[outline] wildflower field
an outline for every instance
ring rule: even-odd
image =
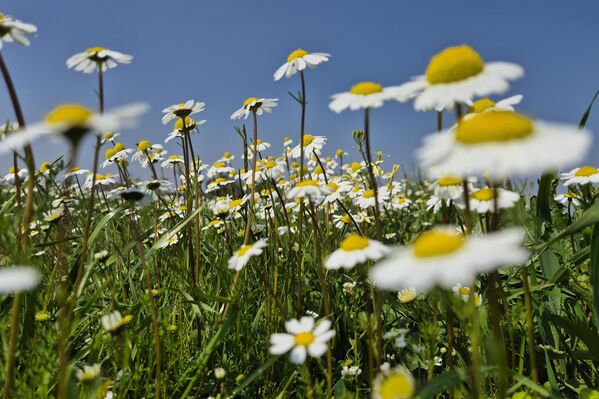
[[[327,137],[309,132],[311,75],[331,73],[334,49],[291,49],[272,70],[254,71],[294,82],[297,91],[275,97],[240,97],[238,110],[231,109],[230,150],[206,164],[196,155],[202,132],[211,130],[202,118],[206,105],[201,99],[167,99],[161,112],[143,102],[124,104],[106,95],[113,72],[125,74],[134,56],[99,46],[81,49],[63,63],[75,73],[86,73],[99,101],[94,104],[53,104],[41,121],[25,120],[27,104],[19,102],[19,83],[11,78],[11,60],[0,50],[1,89],[13,108],[2,110],[0,154],[14,164],[0,185],[0,385],[3,398],[364,398],[387,399],[432,398],[599,398],[599,169],[585,163],[594,135],[584,125],[592,115],[593,97],[577,121],[546,121],[517,111],[523,96],[509,92],[513,81],[524,78],[525,65],[494,60],[493,54],[461,43],[445,48],[431,48],[429,59],[422,59],[422,74],[389,87],[367,80],[330,94],[330,110],[341,115],[355,111],[364,121],[353,133],[354,148],[328,148]],[[424,137],[416,155],[419,173],[408,173],[393,157],[393,150],[376,149],[375,108],[394,105],[427,113],[437,130]],[[36,25],[0,13],[0,46],[29,46],[37,33]],[[287,122],[296,135],[270,144],[260,134],[282,102],[295,105],[297,118]],[[32,144],[46,135],[69,144],[69,153],[52,161],[33,151]],[[164,140],[155,143],[135,130],[143,114],[162,117]],[[94,159],[81,159],[81,145],[85,137],[94,137]],[[123,137],[134,138],[136,146],[123,145]]]

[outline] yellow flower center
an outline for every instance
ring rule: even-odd
[[[460,287],[458,291],[459,291],[459,294],[464,295],[469,295],[470,289],[467,287]]]
[[[127,148],[121,143],[116,143],[114,147],[115,153],[118,152],[125,150]]]
[[[185,117],[185,127],[189,129],[194,127],[195,123],[195,120],[188,116],[189,117]],[[175,125],[175,129],[178,130],[182,130],[183,128],[183,120],[184,119],[180,118],[176,120]]]
[[[317,165],[314,169],[314,174],[323,174],[323,170],[321,166],[319,165]]]
[[[361,164],[357,162],[353,162],[351,165],[351,169],[354,173],[360,170],[362,166]]]
[[[596,174],[599,173],[599,169],[586,165],[581,167],[575,172],[575,176],[580,177],[588,177]]]
[[[397,203],[400,204],[401,204],[405,203],[407,199],[404,197],[398,197],[397,199]]]
[[[70,173],[76,172],[80,170],[80,168],[78,167],[75,167],[71,168],[67,171]]]
[[[407,303],[412,301],[416,298],[417,294],[415,292],[411,291],[403,291],[399,293],[398,299],[399,299],[401,303]]]
[[[307,346],[311,344],[315,339],[314,333],[310,332],[304,332],[296,335],[295,336],[295,344],[298,346]]]
[[[107,160],[111,158],[116,154],[116,150],[113,148],[108,148],[105,152],[105,159]]]
[[[319,187],[319,185],[318,181],[314,180],[305,180],[298,183],[297,183],[296,187],[306,187],[310,186],[315,187]]]
[[[273,160],[268,160],[265,165],[265,166],[267,169],[271,169],[277,166],[277,162]]]
[[[462,181],[460,177],[454,176],[441,176],[437,181],[437,185],[442,186],[454,186],[461,185]]]
[[[218,177],[220,178],[216,178],[214,181],[214,184],[218,184],[226,181],[226,179],[222,177]]]
[[[494,189],[488,188],[482,188],[472,193],[472,198],[473,198],[479,201],[490,201],[494,199],[496,194]]]
[[[93,47],[86,49],[85,52],[91,54],[96,53],[100,53],[98,52],[102,51],[106,49],[102,47]]]
[[[352,234],[346,238],[341,242],[340,247],[342,250],[347,251],[361,250],[368,247],[369,243],[369,239],[361,236],[357,234]]]
[[[423,233],[418,237],[412,245],[413,254],[418,257],[433,257],[445,255],[452,253],[460,249],[464,244],[463,238],[457,234],[438,230],[431,230]]]
[[[362,198],[373,198],[374,196],[374,190],[372,189],[370,189],[365,191],[364,192],[362,196],[364,197]]]
[[[294,51],[290,53],[288,57],[287,62],[291,62],[298,58],[300,58],[308,54],[308,52],[300,48],[299,48]]]
[[[458,125],[455,135],[456,140],[464,144],[481,144],[497,142],[502,142],[523,139],[533,134],[533,124],[530,119],[514,112],[504,111],[500,112],[490,112],[479,114],[470,118],[461,120]]]
[[[368,81],[366,82],[362,82],[355,85],[351,87],[350,93],[357,95],[369,95],[382,92],[382,86],[377,83]]]
[[[168,159],[171,160],[179,160],[180,158],[180,156],[176,155],[172,155],[171,157],[170,155]]]
[[[6,16],[2,13],[0,13],[0,22],[4,21],[6,18]]]
[[[223,156],[223,158],[229,158],[231,157],[231,153],[229,152],[225,152]]]
[[[10,166],[9,173],[10,174],[15,174],[15,169],[13,165],[11,168]],[[17,172],[21,169],[17,168]]]
[[[249,106],[253,103],[258,101],[258,98],[254,97],[248,97],[243,103],[243,107],[245,108]]]
[[[222,222],[219,220],[214,220],[210,221],[208,225],[211,226],[217,226],[221,224]]]
[[[339,188],[339,187],[336,183],[332,182],[328,184],[327,183],[327,187],[333,191],[334,192],[338,190]]]
[[[43,162],[40,166],[40,171],[43,172],[47,171],[47,170],[51,169],[51,164],[48,162]]]
[[[480,55],[470,47],[466,45],[450,47],[432,57],[426,71],[426,80],[431,84],[437,84],[457,82],[476,75],[483,71],[484,67],[484,62]]]
[[[480,113],[488,109],[495,107],[496,103],[488,98],[484,98],[476,101],[469,107],[468,112],[469,113]]]
[[[45,122],[52,125],[66,124],[78,127],[81,127],[85,125],[93,114],[93,111],[83,106],[76,104],[65,104],[55,108],[45,116]]]
[[[216,162],[215,164],[214,162],[214,167],[217,168],[222,168],[226,167],[226,164],[222,162]]]
[[[567,193],[563,195],[565,196],[563,197],[573,199],[578,198],[578,195],[574,193],[570,192]]]
[[[242,200],[241,199],[237,199],[232,201],[229,203],[229,209],[233,209],[241,205],[242,204]]]
[[[148,140],[143,140],[137,143],[137,151],[142,152],[147,151],[151,146],[152,145],[150,141]]]
[[[109,140],[113,138],[114,137],[114,133],[112,132],[105,132],[103,136],[103,137],[105,140]]]
[[[304,146],[308,146],[309,145],[313,142],[314,138],[315,137],[309,134],[304,134],[303,139]]]
[[[407,399],[412,398],[415,390],[413,381],[409,376],[404,373],[398,373],[387,377],[381,385],[379,395],[382,399]]]
[[[237,254],[238,257],[240,257],[246,254],[253,246],[251,245],[243,245],[239,250]]]

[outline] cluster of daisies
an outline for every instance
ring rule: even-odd
[[[365,110],[365,131],[355,136],[364,160],[344,163],[347,153],[341,149],[325,156],[326,137],[303,131],[299,141],[284,137],[281,151],[272,155],[274,146],[252,135],[245,135],[241,155],[227,152],[212,164],[202,162],[193,152],[192,137],[206,121],[199,118],[207,104],[193,99],[166,107],[162,112],[162,123],[168,127],[163,144],[140,138],[132,149],[119,140],[122,130],[134,128],[148,106],[139,102],[99,112],[80,104],[66,103],[53,108],[41,122],[22,128],[11,124],[4,125],[0,154],[16,151],[44,134],[62,138],[72,145],[70,165],[43,163],[35,174],[38,194],[52,197],[42,219],[32,221],[28,233],[33,238],[43,232],[50,234],[53,225],[66,215],[81,211],[76,204],[92,192],[98,192],[100,210],[109,210],[116,206],[126,206],[128,215],[136,215],[148,205],[160,211],[156,241],[165,252],[178,244],[181,234],[170,229],[189,214],[191,192],[205,201],[208,220],[202,227],[203,233],[230,242],[232,231],[240,239],[250,226],[257,239],[250,243],[248,233],[228,261],[228,268],[238,274],[260,258],[268,244],[268,231],[274,224],[277,235],[295,239],[306,212],[315,218],[315,211],[329,216],[340,237],[337,249],[326,255],[321,266],[331,276],[366,265],[370,283],[378,290],[397,291],[399,300],[405,304],[438,287],[451,291],[467,302],[473,297],[477,305],[484,299],[469,288],[479,275],[507,266],[519,266],[527,263],[529,252],[524,246],[524,231],[519,228],[503,228],[499,220],[502,211],[516,206],[524,195],[511,185],[511,180],[581,163],[591,145],[591,132],[572,126],[533,119],[514,110],[523,96],[514,96],[496,101],[487,97],[507,93],[512,81],[524,75],[521,66],[505,62],[487,62],[467,44],[443,50],[432,57],[424,73],[403,84],[387,87],[373,81],[358,82],[345,92],[333,95],[329,107],[334,112]],[[400,176],[398,164],[387,168],[382,154],[370,150],[369,110],[383,106],[388,101],[403,103],[413,101],[414,110],[432,112],[439,124],[439,130],[425,137],[416,154],[425,179],[416,183]],[[286,332],[272,334],[270,352],[274,355],[289,353],[292,363],[303,363],[307,357],[323,357],[335,335],[331,314],[320,320],[310,315],[285,322]],[[567,191],[554,198],[570,213],[584,201],[589,202],[588,187],[599,183],[599,169],[586,165],[559,175]],[[103,74],[116,66],[132,62],[132,56],[101,47],[92,47],[67,59],[67,67],[82,72]],[[415,381],[404,365],[382,369],[371,388],[375,398],[408,398],[414,395]],[[304,73],[330,60],[331,55],[298,49],[290,53],[286,62],[274,71],[274,80],[300,75],[304,85]],[[81,139],[88,133],[101,133],[98,139],[103,151],[98,173],[78,167],[76,155]],[[0,292],[32,289],[40,278],[33,269],[17,267],[1,270]],[[273,112],[279,102],[277,98],[249,97],[230,115],[232,120],[261,117]],[[28,46],[27,36],[37,32],[35,27],[0,13],[0,43],[14,41]],[[415,218],[414,214],[428,215],[424,230],[410,236],[407,245],[390,245],[399,232],[391,230],[395,220]],[[12,191],[34,176],[26,169],[13,168],[1,181]],[[102,318],[102,325],[110,334],[117,334],[131,320],[116,311]],[[147,170],[152,177],[146,180],[135,179],[130,172],[132,165]],[[164,146],[172,140],[180,144],[183,154],[171,154]],[[95,365],[77,373],[81,381],[99,372]],[[443,126],[443,116],[455,110],[456,120]],[[380,237],[370,238],[375,226],[383,226]],[[358,375],[358,368],[345,373]],[[242,160],[247,169],[236,166]],[[353,282],[343,288],[351,291]]]

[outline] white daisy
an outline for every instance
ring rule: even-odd
[[[95,181],[95,186],[104,186],[111,185],[116,183],[113,177],[113,173],[109,173],[105,175],[96,174]],[[83,186],[83,189],[91,189],[93,181],[93,173],[89,173],[87,177]]]
[[[0,295],[18,292],[22,292],[31,290],[37,286],[40,280],[40,276],[36,269],[26,266],[15,266],[11,267],[6,267],[0,268]]]
[[[409,207],[412,202],[410,199],[402,195],[398,195],[400,196],[395,196],[391,198],[390,203],[393,209],[397,210],[401,210],[406,209]]]
[[[251,257],[256,256],[262,254],[263,250],[267,245],[266,240],[261,239],[252,244],[242,245],[242,247],[234,253],[234,255],[229,259],[228,264],[228,268],[237,271],[239,271],[247,264]]]
[[[370,208],[375,206],[375,194],[373,189],[363,189],[353,200],[354,204],[362,209]],[[378,188],[378,200],[380,206],[389,199],[389,192],[386,186],[382,186]]]
[[[398,300],[402,303],[407,303],[411,302],[417,298],[418,294],[418,292],[412,287],[408,287],[410,288],[405,288],[401,289],[398,293]]]
[[[248,97],[244,102],[241,108],[236,111],[231,115],[231,119],[235,120],[243,118],[247,119],[251,111],[256,113],[256,115],[260,116],[264,113],[271,113],[273,108],[277,106],[278,99],[274,98],[264,98]]]
[[[297,183],[294,188],[289,191],[289,197],[294,199],[307,197],[314,201],[326,195],[330,194],[331,190],[326,186],[322,185],[319,181],[315,180],[304,180]]]
[[[280,355],[290,351],[290,359],[292,363],[299,364],[304,363],[308,354],[312,357],[320,357],[327,351],[327,342],[331,340],[335,335],[335,331],[330,329],[332,323],[328,320],[321,320],[315,327],[315,319],[311,316],[304,316],[300,320],[294,319],[290,320],[285,323],[286,333],[276,333],[271,335],[270,340],[271,346],[269,352],[274,355]]]
[[[205,102],[196,102],[192,99],[186,101],[188,102],[172,105],[163,109],[162,111],[164,114],[162,118],[162,123],[165,124],[176,118],[186,118],[193,114],[201,112],[205,109]],[[182,121],[179,129],[183,128]],[[204,122],[203,120],[200,124]]]
[[[104,134],[102,136],[101,144],[105,144],[108,142],[110,142],[114,144],[114,140],[120,136],[120,133],[111,132],[107,131],[108,132],[104,132]]]
[[[554,197],[554,200],[558,202],[562,205],[566,207],[570,206],[577,207],[581,204],[580,197],[578,194],[571,192],[566,192],[568,193],[559,194]]]
[[[110,69],[114,68],[119,64],[128,64],[133,60],[133,56],[121,53],[117,51],[110,50],[102,47],[93,47],[87,49],[83,52],[75,54],[66,61],[66,64],[69,69],[73,68],[77,71],[81,71],[85,73],[91,73],[100,68],[104,71]]]
[[[147,104],[137,103],[118,108],[99,114],[84,106],[77,104],[66,104],[58,106],[48,113],[42,122],[28,126],[22,130],[6,136],[0,143],[0,154],[15,150],[43,135],[61,135],[74,144],[78,143],[85,134],[91,131],[104,131],[135,127],[139,116],[148,110]]]
[[[385,367],[381,366],[381,371],[374,380],[371,396],[372,399],[413,399],[416,389],[416,383],[411,373],[404,366],[399,366],[391,370],[390,367]]]
[[[30,172],[26,169],[17,168],[16,173],[13,165],[9,170],[9,173],[2,178],[2,181],[8,184],[15,184],[15,183],[18,178],[19,182],[24,181],[26,177],[28,177],[29,173]]]
[[[485,112],[500,111],[515,111],[513,106],[519,104],[524,97],[521,95],[516,95],[511,97],[495,102],[487,97],[478,100],[473,102],[471,100],[465,103],[470,106],[468,107],[467,114],[463,117],[467,118],[479,113]]]
[[[0,13],[0,49],[2,49],[4,42],[16,42],[25,46],[29,46],[30,42],[26,35],[31,35],[37,33],[37,27],[31,24],[25,23],[11,16]]]
[[[277,81],[284,77],[289,78],[294,75],[299,71],[303,71],[307,67],[312,69],[323,62],[327,62],[330,56],[328,53],[310,53],[300,48],[290,53],[285,64],[278,68],[274,75],[274,80]]]
[[[488,187],[484,187],[470,192],[470,207],[472,211],[480,214],[484,214],[495,210],[495,198],[497,195],[497,206],[501,209],[507,209],[511,208],[519,201],[520,197],[518,193],[500,188],[496,190]],[[457,203],[463,207],[463,200]]]
[[[529,252],[522,247],[523,231],[519,229],[509,229],[479,237],[472,236],[464,238],[456,232],[454,228],[446,226],[424,232],[409,247],[399,247],[384,260],[376,264],[372,270],[371,276],[375,285],[380,289],[389,290],[396,290],[412,287],[419,291],[427,291],[437,285],[449,289],[458,283],[467,283],[473,280],[478,274],[494,270],[503,265],[515,265],[525,262],[528,258]]]
[[[439,199],[449,199],[454,200],[462,197],[463,191],[462,177],[456,176],[445,175],[436,179],[431,188],[433,189],[435,196]]]
[[[308,134],[304,134],[303,138],[304,144],[304,152],[308,157],[312,157],[313,154],[320,155],[323,147],[326,143],[327,139],[325,136],[315,136]],[[301,152],[300,144],[292,148],[291,155],[292,158],[300,158]]]
[[[569,172],[560,174],[560,178],[565,186],[573,184],[595,184],[599,183],[599,169],[588,165],[586,165],[581,167],[573,169]]]
[[[185,162],[184,161],[183,157],[179,155],[171,155],[165,160],[161,163],[161,167],[173,169],[177,167],[177,165],[181,165]]]
[[[369,260],[378,260],[391,251],[388,247],[378,241],[369,239],[357,234],[351,234],[342,241],[338,249],[333,252],[327,259],[324,264],[325,268],[336,270],[342,267],[349,270],[358,264],[363,263]]]
[[[417,155],[423,168],[432,176],[450,174],[464,177],[469,174],[486,173],[490,178],[498,179],[519,175],[538,173],[548,169],[557,169],[581,160],[590,148],[592,136],[588,130],[579,130],[577,126],[535,121],[514,112],[499,111],[482,113],[460,121],[455,129],[432,134],[424,139],[424,144],[418,151]]]
[[[432,57],[425,74],[414,78],[409,82],[399,86],[400,96],[415,98],[414,105],[415,109],[421,111],[428,111],[432,110],[441,111],[445,109],[451,110],[456,103],[469,103],[472,98],[504,93],[509,89],[509,81],[519,78],[523,75],[523,69],[516,64],[504,62],[495,62],[485,63],[479,54],[467,45],[450,47]]]
[[[405,101],[408,97],[403,96],[397,87],[388,87],[384,88],[378,83],[366,81],[353,85],[349,92],[339,93],[332,96],[332,100],[328,107],[334,112],[339,113],[349,108],[352,111],[360,109],[375,108],[382,107],[383,103],[388,100]]]

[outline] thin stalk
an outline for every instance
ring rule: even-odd
[[[21,306],[21,294],[17,292],[14,297],[12,305],[12,312],[9,339],[8,354],[7,354],[5,367],[6,371],[5,386],[4,385],[3,399],[7,399],[11,398],[11,392],[14,380],[14,370],[16,346],[17,337],[19,325]]]
[[[536,351],[536,347],[534,331],[533,306],[529,280],[528,269],[526,265],[521,267],[521,276],[523,284],[525,297],[524,295],[527,318],[527,329],[529,357],[529,365],[531,373],[531,378],[535,384],[538,384],[538,375]]]

